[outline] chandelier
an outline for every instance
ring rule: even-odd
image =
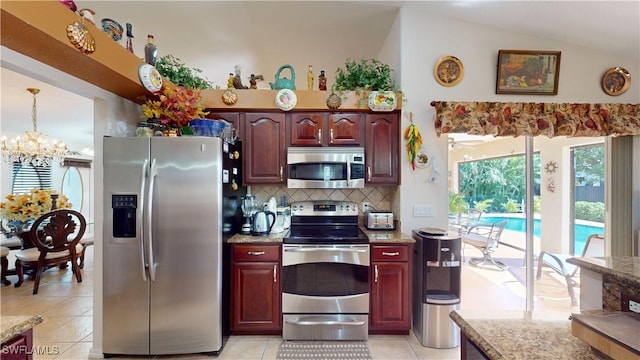
[[[36,96],[41,90],[34,88],[26,88],[33,96],[32,115],[33,131],[25,131],[23,136],[17,136],[11,140],[7,140],[5,136],[2,136],[1,142],[1,150],[4,161],[8,163],[15,163],[15,162],[37,166],[50,166],[54,161],[62,163],[67,152],[67,146],[62,142],[54,141],[50,145],[46,135],[41,133],[37,129]]]

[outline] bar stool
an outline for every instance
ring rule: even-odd
[[[8,286],[12,283],[5,277],[10,274],[8,274],[8,261],[7,257],[9,253],[10,249],[8,247],[0,246],[0,280],[4,286]]]

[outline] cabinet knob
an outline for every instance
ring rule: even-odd
[[[369,166],[368,165],[367,170],[368,177],[367,181],[371,181],[371,167]]]
[[[283,179],[283,168],[281,165],[280,170],[280,180],[282,183]]]
[[[399,254],[399,252],[382,252],[382,255],[387,256],[398,256]]]
[[[321,144],[322,142],[322,129],[318,129],[318,139],[319,139],[318,143]]]
[[[256,256],[260,256],[265,254],[265,252],[263,251],[248,251],[247,254],[249,255]]]
[[[334,137],[333,133],[333,129],[330,129],[330,143],[333,143],[333,137]]]

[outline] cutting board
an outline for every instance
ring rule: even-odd
[[[594,348],[614,359],[635,359],[640,358],[640,314],[625,312],[617,312],[605,315],[572,314],[571,333]]]

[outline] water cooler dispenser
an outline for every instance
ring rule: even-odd
[[[459,346],[460,338],[459,327],[449,318],[449,312],[459,309],[460,299],[461,260],[460,252],[461,248],[461,240],[459,236],[452,236],[430,230],[413,230],[412,237],[416,242],[413,248],[413,329],[416,336],[423,346],[435,348],[454,348]]]

